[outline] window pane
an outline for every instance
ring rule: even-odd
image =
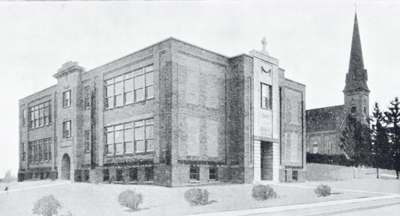
[[[147,73],[146,76],[146,86],[153,85],[153,73]]]
[[[107,132],[107,144],[113,144],[114,142],[114,133],[113,132],[109,132],[108,134]]]
[[[125,93],[125,104],[128,104],[133,103],[134,99],[133,101],[134,97],[133,99],[133,92],[129,92]]]
[[[114,95],[114,85],[110,85],[106,87],[106,96],[109,97]]]
[[[123,95],[121,94],[116,96],[115,97],[115,106],[118,106],[116,107],[121,106],[123,105]]]
[[[145,72],[153,71],[154,70],[153,65],[148,65],[150,66],[145,67]]]
[[[117,77],[115,77],[114,80],[115,84],[117,82],[119,82],[123,80],[123,75]]]
[[[145,150],[145,148],[144,141],[136,141],[136,152],[144,152]]]
[[[133,123],[131,122],[127,123],[124,124],[124,129],[132,128],[133,127]]]
[[[138,127],[140,128],[135,128],[135,140],[144,140],[144,127]]]
[[[111,145],[108,145],[107,148],[107,154],[112,155],[114,152],[114,148],[113,147],[115,146]]]
[[[129,80],[125,80],[125,92],[132,91],[133,91],[133,79],[127,79]]]
[[[148,152],[150,152],[154,150],[153,141],[154,140],[146,140],[147,147],[146,150]]]
[[[135,127],[143,126],[144,125],[144,121],[142,119],[141,121],[137,121],[133,124],[135,124]]]
[[[114,106],[114,97],[113,96],[108,98],[107,97],[106,107],[109,108],[113,108]]]
[[[154,90],[153,86],[150,86],[146,87],[146,97],[147,99],[155,97],[154,96]]]
[[[121,142],[122,144],[123,140],[123,131],[115,131],[115,143],[120,143]]]
[[[127,79],[133,77],[133,72],[129,72],[131,73],[128,73],[124,75],[124,79]]]
[[[133,129],[131,128],[129,129],[125,129],[124,134],[124,138],[125,142],[129,141],[133,141]]]
[[[133,72],[135,77],[136,76],[143,74],[143,69],[141,68],[139,69],[138,69]]]
[[[116,154],[121,155],[119,154],[123,154],[123,144],[121,143],[116,144],[118,143],[116,143],[115,147],[116,145]]]
[[[148,125],[152,125],[153,123],[153,118],[145,120],[145,124]]]
[[[106,83],[104,84],[109,85],[113,83],[113,79],[109,79],[104,82]]]
[[[143,88],[145,83],[144,84],[145,79],[144,81],[144,75],[140,75],[140,76],[135,77],[135,89]]]
[[[120,83],[116,83],[115,86],[115,94],[117,95],[118,94],[122,94],[123,92],[123,82],[118,82]]]
[[[152,139],[153,137],[153,126],[146,126],[146,139]]]
[[[134,151],[134,147],[133,142],[127,142],[125,143],[126,153],[133,153]]]
[[[144,100],[144,89],[139,89],[135,90],[135,101],[140,101]]]

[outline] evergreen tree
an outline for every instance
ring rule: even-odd
[[[391,159],[392,165],[391,167],[396,170],[396,178],[399,179],[400,163],[400,102],[397,96],[390,104],[389,111],[385,112],[385,121],[386,121],[389,133],[389,141],[391,145]]]
[[[388,135],[386,127],[384,125],[384,116],[382,112],[379,107],[378,103],[375,103],[374,108],[372,115],[373,124],[372,125],[372,140],[371,151],[373,162],[372,162],[377,171],[377,178],[379,178],[379,168],[390,168],[390,160],[387,158],[391,158],[390,151],[391,153],[388,139]]]
[[[351,115],[348,115],[346,119],[345,126],[344,130],[342,132],[340,147],[344,152],[347,158],[351,161],[354,166],[371,165],[371,159],[370,161],[371,153],[371,138],[370,134],[371,132],[368,126],[361,123],[361,122]]]

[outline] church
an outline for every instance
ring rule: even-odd
[[[344,104],[335,106],[324,107],[315,109],[306,110],[307,150],[310,153],[314,153],[332,155],[344,153],[339,146],[341,134],[345,126],[345,119],[350,114],[357,118],[360,122],[367,124],[367,119],[369,115],[369,95],[370,91],[367,84],[368,77],[367,75],[367,71],[364,66],[357,15],[355,13],[351,48],[349,66],[346,76],[345,85],[343,92],[344,96]]]

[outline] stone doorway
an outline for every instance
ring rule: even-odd
[[[70,173],[71,167],[70,156],[69,158],[68,154],[64,154],[62,158],[61,167],[61,179],[68,180],[70,180]]]
[[[273,152],[272,143],[270,142],[266,142],[262,141],[261,144],[261,180],[273,180]]]

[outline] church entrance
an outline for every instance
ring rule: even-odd
[[[68,154],[64,154],[62,159],[61,170],[61,179],[68,180],[70,180],[70,166],[71,168],[70,161],[70,156],[69,158]]]
[[[270,142],[266,142],[262,141],[261,144],[261,180],[273,180],[273,154],[272,143]]]

